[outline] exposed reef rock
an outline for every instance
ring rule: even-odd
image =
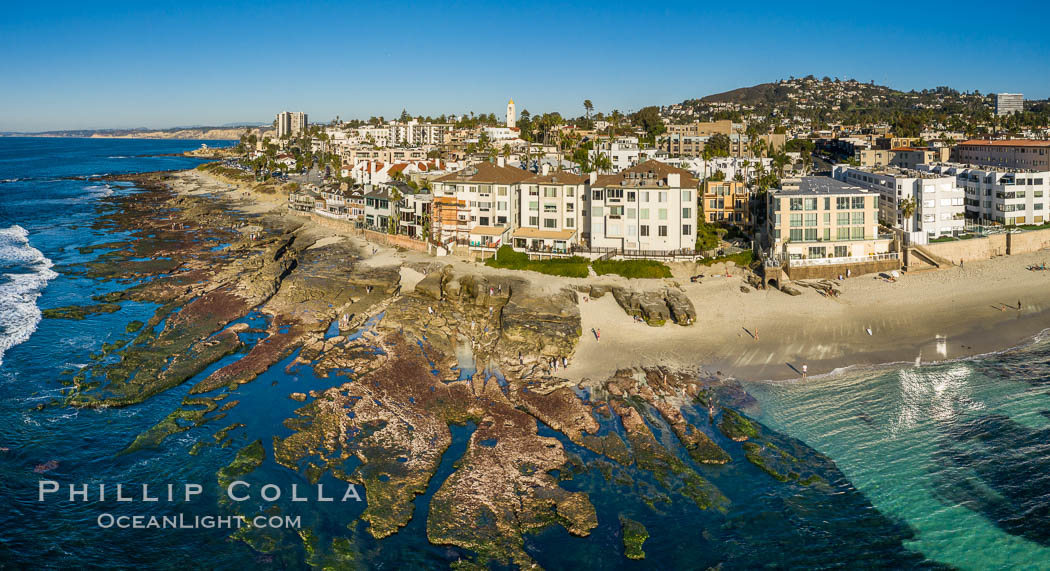
[[[660,292],[656,291],[637,292],[620,287],[616,287],[611,290],[617,302],[629,315],[643,319],[649,326],[663,326],[669,319],[680,325],[690,325],[696,322],[696,311],[692,303],[682,291],[676,288],[668,288]]]

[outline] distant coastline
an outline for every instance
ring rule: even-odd
[[[0,137],[9,138],[81,138],[104,139],[158,139],[181,140],[237,140],[247,130],[258,132],[271,130],[267,127],[243,126],[233,127],[209,127],[155,130],[133,129],[70,130],[66,131],[54,131],[30,133],[10,132],[0,133]]]

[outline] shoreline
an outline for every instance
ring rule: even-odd
[[[781,381],[801,378],[802,364],[808,365],[808,376],[821,376],[852,366],[877,366],[896,363],[952,361],[1001,351],[1022,345],[1050,326],[1050,275],[1024,269],[1050,257],[1050,251],[1000,257],[946,269],[906,274],[893,284],[871,275],[852,277],[841,282],[839,298],[829,299],[806,287],[799,297],[772,290],[739,291],[746,282],[733,266],[698,266],[692,263],[671,263],[672,279],[630,280],[617,276],[562,278],[525,271],[499,270],[452,256],[441,258],[374,244],[355,235],[322,226],[310,217],[287,212],[282,195],[253,192],[248,185],[194,170],[171,173],[186,184],[176,186],[176,192],[196,194],[216,193],[232,200],[246,212],[259,214],[277,210],[323,232],[377,251],[363,261],[372,266],[405,266],[416,263],[450,264],[459,271],[526,279],[530,287],[552,293],[566,287],[589,285],[625,286],[642,292],[678,285],[696,307],[697,323],[684,327],[669,323],[659,328],[636,322],[608,294],[584,302],[585,294],[578,295],[582,334],[567,367],[558,374],[577,384],[607,378],[621,368],[664,366],[681,370],[700,370],[717,376],[755,381]],[[997,308],[1002,304],[1015,305],[1020,299],[1023,310]],[[700,283],[689,283],[689,275],[706,274]],[[591,333],[592,328],[601,331],[600,343]]]

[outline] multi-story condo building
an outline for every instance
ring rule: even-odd
[[[408,237],[421,240],[426,238],[429,228],[429,222],[432,210],[433,195],[426,193],[408,192],[406,191],[397,206],[399,225],[399,233]]]
[[[281,138],[286,136],[293,137],[305,132],[308,125],[307,114],[303,112],[289,112],[285,111],[277,114],[276,119],[276,127],[277,137]]]
[[[826,177],[803,177],[795,180],[785,180],[783,188],[770,191],[767,196],[768,206],[767,238],[771,255],[790,264],[792,260],[820,261],[829,257],[844,260],[873,259],[892,251],[893,239],[878,235],[878,193]]]
[[[995,94],[995,114],[1000,117],[1023,112],[1023,105],[1024,99],[1023,94],[1003,93]]]
[[[590,150],[590,157],[592,161],[600,155],[608,156],[612,165],[612,172],[617,172],[635,165],[647,154],[639,148],[638,137],[618,137],[614,139],[598,139],[594,149]]]
[[[953,150],[951,158],[952,162],[987,167],[1010,169],[1029,169],[1039,171],[1050,170],[1050,141],[1028,140],[968,140],[957,145]]]
[[[750,205],[751,193],[745,183],[734,181],[708,181],[703,184],[701,199],[701,211],[706,221],[712,223],[726,223],[746,228],[751,225]]]
[[[532,177],[532,173],[521,169],[499,166],[486,162],[482,162],[431,180],[431,188],[434,196],[432,222],[432,231],[436,239],[445,244],[468,244],[472,233],[477,227],[509,229],[516,218],[521,183]],[[475,233],[483,233],[487,230],[479,230]],[[485,243],[494,243],[493,239]]]
[[[581,223],[589,181],[587,177],[559,171],[538,174],[525,179],[520,186],[520,202],[517,207],[512,236],[512,244],[515,249],[539,252],[566,253],[577,244],[582,225]]]
[[[686,124],[668,125],[666,130],[670,134],[678,134],[690,136],[707,136],[717,134],[722,134],[729,135],[735,132],[739,133],[744,131],[744,126],[741,124],[735,124],[730,120],[720,120],[711,122],[695,122]]]
[[[615,248],[621,250],[644,250],[666,252],[695,249],[696,238],[697,195],[699,182],[687,171],[651,159],[614,175],[593,176],[584,214],[584,240],[591,248]]]
[[[886,226],[902,229],[908,236],[909,244],[925,244],[938,237],[958,235],[965,227],[965,189],[957,185],[956,176],[893,167],[861,169],[837,164],[832,171],[835,179],[877,192],[879,197],[879,220]],[[905,205],[913,201],[915,207],[909,216],[905,216]]]
[[[994,223],[1006,225],[1041,224],[1050,220],[1050,168],[1039,171],[1019,169],[1000,169],[978,168],[967,165],[947,163],[936,165],[921,165],[920,170],[955,177],[957,186],[962,187],[965,193],[966,216],[980,223]]]
[[[344,149],[341,155],[342,165],[357,165],[364,161],[370,161],[384,163],[397,163],[407,161],[427,161],[428,149],[424,148],[375,148],[365,146]]]
[[[405,123],[399,123],[391,124],[387,129],[389,133],[386,144],[393,146],[412,146],[429,145],[436,146],[444,144],[447,137],[453,128],[452,124],[419,123],[414,120]]]

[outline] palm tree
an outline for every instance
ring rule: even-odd
[[[910,233],[910,229],[912,218],[916,210],[917,205],[914,198],[910,197],[901,201],[899,204],[899,208],[903,216],[905,226],[904,230]]]

